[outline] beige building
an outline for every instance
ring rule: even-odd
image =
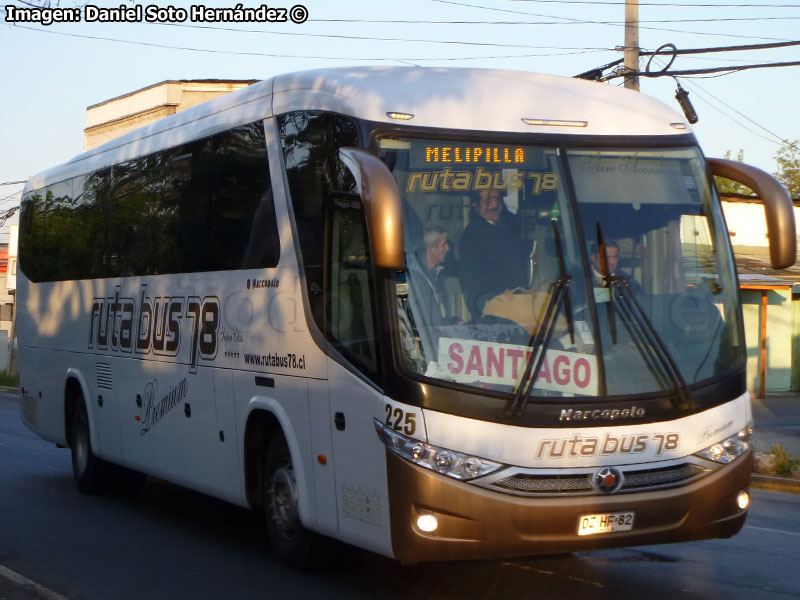
[[[87,126],[84,131],[84,150],[90,149],[137,128],[219,96],[256,83],[259,80],[168,80],[87,107]]]

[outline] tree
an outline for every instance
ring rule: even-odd
[[[775,157],[778,164],[778,171],[775,175],[788,191],[790,195],[793,199],[800,199],[800,139],[793,142],[785,141]]]
[[[718,191],[722,195],[731,195],[733,194],[749,196],[754,195],[754,192],[749,188],[739,183],[729,179],[715,176],[715,181]],[[743,149],[739,149],[736,160],[741,163],[743,162]],[[722,158],[729,160],[731,159],[731,151],[727,150]]]

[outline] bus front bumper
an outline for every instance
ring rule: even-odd
[[[736,495],[749,489],[752,459],[749,452],[730,464],[692,483],[671,489],[606,495],[546,497],[524,497],[496,492],[461,482],[417,466],[387,450],[391,520],[392,544],[395,557],[405,563],[551,554],[603,548],[676,542],[732,536],[743,526],[747,511],[738,507]],[[577,531],[583,515],[634,512],[634,524],[631,530],[580,536]],[[435,515],[438,526],[434,532],[424,532],[416,525],[421,515]]]

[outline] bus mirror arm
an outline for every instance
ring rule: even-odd
[[[399,271],[404,269],[403,224],[402,200],[395,178],[385,164],[372,154],[357,148],[340,148],[339,156],[355,178],[365,211],[373,261],[376,267]]]
[[[764,204],[770,248],[771,266],[776,269],[782,269],[793,265],[796,260],[796,237],[793,203],[786,189],[771,175],[753,166],[725,159],[707,158],[707,162],[713,175],[733,180],[750,188],[758,195]]]

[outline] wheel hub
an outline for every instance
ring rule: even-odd
[[[284,539],[290,540],[296,533],[298,520],[297,491],[292,465],[285,465],[275,471],[270,481],[268,502],[270,515],[276,529]]]
[[[88,463],[88,440],[83,430],[81,428],[75,437],[74,444],[76,463],[79,473],[83,473],[86,471]]]

